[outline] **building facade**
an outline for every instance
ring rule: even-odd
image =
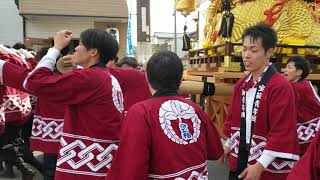
[[[127,32],[128,6],[127,5],[126,0],[118,0],[116,4],[115,2],[110,0],[55,0],[56,1],[48,0],[19,0],[18,3],[19,11],[20,15],[24,18],[23,29],[25,40],[25,44],[30,47],[51,45],[54,34],[56,32],[63,29],[68,29],[74,33],[73,37],[75,41],[78,41],[80,37],[80,33],[84,30],[90,28],[97,28],[103,30],[112,27],[117,29],[119,36],[119,51],[118,55],[121,59],[125,54],[126,50]]]

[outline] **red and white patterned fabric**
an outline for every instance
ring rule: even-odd
[[[274,73],[267,83],[261,97],[259,107],[256,113],[256,119],[252,133],[252,142],[249,154],[249,160],[248,164],[254,164],[263,153],[276,158],[266,169],[262,174],[260,180],[267,180],[271,179],[284,180],[290,170],[293,166],[293,163],[299,159],[299,149],[298,138],[296,128],[296,107],[294,103],[294,92],[289,82],[280,73]],[[236,83],[234,90],[231,104],[228,111],[225,121],[224,133],[230,138],[231,149],[230,162],[230,171],[237,172],[238,150],[240,137],[241,109],[242,95],[243,83],[245,83],[245,79],[241,79]]]
[[[318,131],[307,150],[302,157],[297,163],[289,174],[287,178],[287,180],[320,180],[320,132]]]
[[[250,151],[250,154],[248,162],[250,164],[255,164],[257,159],[262,155],[262,153],[266,146],[267,142],[267,138],[262,136],[260,136],[253,134],[252,139]],[[279,159],[275,159],[265,170],[272,173],[289,173],[292,168],[293,168],[295,161],[290,161]],[[231,135],[230,140],[230,155],[237,159],[238,155],[238,151],[240,139],[240,128],[233,127],[231,128],[233,132]],[[270,154],[272,154],[272,151],[270,151]]]
[[[306,151],[310,143],[315,136],[315,134],[319,131],[320,127],[320,99],[318,95],[315,91],[310,81],[306,80],[301,81],[296,83],[291,83],[295,91],[296,103],[297,112],[298,116],[297,121],[297,130],[301,153],[302,155]]]
[[[132,68],[109,68],[110,73],[118,80],[121,87],[122,93],[123,91],[124,105],[124,113],[126,113],[131,106],[138,102],[140,102],[149,98],[151,98],[151,93],[150,93],[148,85],[146,81],[145,75],[144,73]]]
[[[91,138],[87,136],[82,136],[65,133],[63,133],[61,140],[61,148],[59,151],[59,157],[57,161],[57,179],[65,177],[63,173],[83,175],[83,178],[88,178],[92,176],[90,179],[98,179],[98,177],[104,178],[107,174],[107,169],[110,169],[111,163],[118,147],[118,140],[110,140]]]
[[[104,179],[109,170],[111,162],[116,151],[119,140],[120,123],[121,115],[123,108],[123,99],[121,89],[117,80],[111,76],[107,68],[97,67],[81,69],[77,69],[71,72],[60,75],[54,75],[51,68],[43,66],[44,62],[55,61],[58,51],[51,48],[32,73],[28,77],[25,82],[25,88],[34,94],[39,98],[44,97],[49,102],[66,106],[64,118],[63,130],[61,136],[60,147],[58,152],[58,156],[55,179],[70,180],[68,179],[89,180]]]
[[[177,95],[171,96],[154,97],[136,104],[131,107],[123,121],[119,147],[117,153],[110,170],[106,178],[108,180],[125,180],[129,179],[133,180],[160,179],[176,179],[178,180],[197,179],[201,180],[208,179],[207,160],[215,160],[221,157],[223,153],[221,142],[218,134],[212,123],[199,106]]]
[[[30,148],[35,151],[41,151],[45,153],[58,154],[60,143],[61,136],[63,128],[64,118],[64,114],[66,106],[64,105],[53,103],[48,102],[45,97],[39,97],[36,106],[33,122],[32,129],[32,133],[30,139]]]
[[[24,89],[17,89],[6,84],[3,84],[6,86],[1,86],[1,91],[2,97],[0,97],[2,99],[1,102],[4,111],[6,124],[7,123],[9,123],[18,126],[25,123],[29,118],[30,117],[32,108],[30,102],[30,98],[29,94],[24,91],[22,90]],[[12,51],[8,51],[0,50],[0,59],[18,66],[24,68],[31,70],[29,65],[26,61],[26,60],[15,54],[14,55]],[[17,81],[16,83],[23,83],[20,81],[18,81],[13,77],[15,76],[11,74],[12,78],[10,78],[14,81]]]

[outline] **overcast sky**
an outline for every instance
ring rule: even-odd
[[[174,15],[173,17],[174,11],[174,0],[150,0],[150,9],[151,23],[150,21],[151,27],[151,34],[153,34],[153,32],[174,32]],[[177,33],[182,33],[185,22],[185,17],[179,12],[177,12]],[[190,32],[196,30],[195,22],[188,20],[192,17],[187,17],[187,22],[188,30],[186,30]]]

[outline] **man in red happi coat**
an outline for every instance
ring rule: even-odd
[[[242,37],[243,45],[242,56],[245,69],[250,73],[244,78],[239,80],[235,86],[232,99],[225,122],[224,132],[228,138],[225,148],[225,155],[229,155],[230,167],[230,180],[236,179],[265,180],[275,179],[280,180],[286,179],[287,175],[293,166],[295,161],[299,159],[299,149],[296,128],[296,113],[293,88],[287,80],[280,74],[275,69],[269,61],[273,54],[277,39],[275,31],[266,25],[259,24],[246,29]]]
[[[303,155],[320,127],[320,99],[317,93],[313,87],[310,81],[304,79],[309,75],[310,69],[308,62],[304,58],[300,56],[291,56],[288,60],[284,73],[285,77],[291,82],[295,92],[295,99],[298,118],[297,119],[297,128],[298,138],[300,146],[300,154]]]
[[[28,137],[24,132],[27,132],[26,128],[28,124],[29,119],[31,123],[31,109],[30,98],[29,94],[25,92],[19,88],[15,88],[15,86],[10,86],[10,84],[3,83],[3,79],[1,82],[2,85],[0,91],[1,97],[0,97],[2,105],[1,108],[1,117],[3,114],[0,124],[0,132],[2,127],[5,127],[6,131],[1,137],[2,142],[1,148],[6,144],[11,144],[21,138],[26,141]],[[22,154],[14,150],[14,148],[6,148],[2,153],[6,166],[4,176],[10,177],[14,176],[13,170],[12,166],[15,165],[21,170],[23,178],[32,177],[35,171],[26,167],[24,162],[18,154]],[[0,54],[1,64],[6,62],[14,64],[22,68],[25,68],[31,71],[29,63],[26,61],[25,56],[18,51],[11,49],[7,48],[0,44]],[[35,160],[32,154],[28,149],[23,148],[24,158],[28,160],[31,164],[38,165]],[[27,143],[22,147],[27,147],[28,143],[24,142]],[[31,154],[32,156],[27,156]]]
[[[213,160],[217,159],[224,153],[221,144],[218,133],[209,118],[201,109],[198,105],[179,96],[177,91],[181,82],[183,67],[181,61],[177,55],[171,52],[161,52],[152,56],[147,65],[147,77],[150,90],[153,96],[151,99],[143,101],[132,106],[129,110],[123,122],[120,140],[119,148],[106,179],[109,180],[125,180],[129,179],[134,180],[157,179],[208,179],[207,160]]]
[[[109,70],[112,75],[119,81],[123,93],[124,99],[124,113],[126,114],[129,108],[136,103],[147,99],[151,97],[151,95],[146,81],[145,74],[133,68],[122,68],[110,67]]]
[[[61,75],[54,75],[53,71],[56,60],[63,48],[67,46],[71,39],[72,35],[71,31],[61,31],[55,34],[54,47],[49,49],[48,53],[39,63],[35,69],[26,79],[24,83],[25,89],[35,94],[38,98],[45,97],[48,101],[66,106],[63,129],[60,142],[61,142],[57,163],[55,179],[104,179],[109,169],[119,141],[120,120],[123,109],[123,99],[121,89],[117,80],[113,77],[105,66],[109,59],[114,58],[118,51],[118,45],[115,39],[111,35],[106,32],[95,29],[89,29],[82,32],[80,36],[81,41],[74,54],[72,60],[74,64],[84,67]]]
[[[54,180],[54,176],[56,167],[57,155],[59,151],[60,140],[63,128],[65,106],[57,103],[48,102],[46,97],[42,96],[37,98],[34,96],[35,101],[34,108],[34,113],[33,120],[31,125],[32,129],[30,137],[30,149],[33,151],[40,151],[44,153],[43,158],[42,166],[41,170],[44,180]],[[49,48],[41,48],[37,53],[36,58],[38,62],[47,54]],[[58,74],[55,69],[54,73]]]

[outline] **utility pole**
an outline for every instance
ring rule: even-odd
[[[173,1],[175,1],[174,6],[174,52],[177,53],[177,29],[176,28],[177,24],[176,20],[177,22],[176,13],[176,0]]]

